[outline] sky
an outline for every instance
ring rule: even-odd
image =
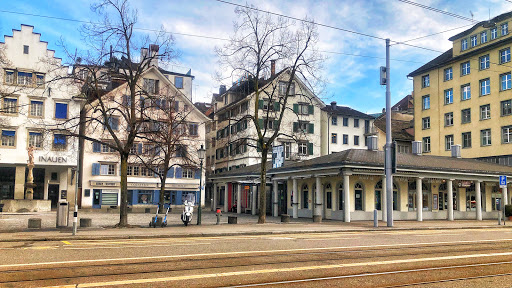
[[[233,3],[253,5],[259,9],[302,19],[308,17],[318,23],[401,42],[447,30],[451,31],[412,41],[406,43],[426,49],[402,45],[392,45],[390,49],[391,67],[391,93],[393,104],[412,92],[413,80],[406,78],[408,74],[452,47],[448,38],[471,27],[472,22],[419,7],[396,0],[283,0],[279,1],[267,0],[228,0]],[[131,0],[130,4],[138,13],[137,29],[163,29],[174,34],[176,48],[179,52],[179,56],[168,69],[185,74],[190,68],[195,78],[193,84],[193,102],[210,102],[212,93],[217,93],[219,85],[228,83],[219,83],[214,74],[219,71],[219,63],[214,48],[223,46],[227,41],[210,39],[203,36],[227,39],[233,34],[233,24],[237,19],[234,12],[235,6],[214,0]],[[326,58],[321,74],[325,81],[325,87],[318,96],[327,104],[334,100],[339,105],[349,106],[365,113],[378,113],[385,107],[385,86],[379,85],[379,66],[385,66],[385,41],[330,28],[318,26],[319,37],[318,48]],[[0,34],[12,36],[12,29],[20,29],[22,23],[34,26],[34,31],[41,34],[41,40],[48,42],[48,48],[56,50],[56,57],[66,58],[60,43],[65,43],[69,51],[84,49],[83,40],[78,30],[83,23],[78,21],[95,21],[99,18],[89,7],[96,1],[78,0],[49,0],[45,1],[26,0],[2,1],[0,12]],[[512,10],[512,3],[505,0],[452,0],[448,1],[416,0],[414,2],[476,20],[482,21]],[[152,33],[139,30],[139,33]]]

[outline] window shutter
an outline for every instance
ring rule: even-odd
[[[55,108],[55,118],[60,119],[67,119],[67,110],[68,104],[64,103],[56,103]]]
[[[313,105],[309,105],[308,108],[308,112],[310,115],[314,114],[314,106]]]
[[[298,122],[293,122],[293,132],[297,132],[298,130]]]
[[[264,123],[263,119],[258,119],[258,122],[261,130],[262,129],[263,131],[264,127]]]
[[[238,122],[236,126],[237,128],[237,132],[241,131],[241,122]]]
[[[181,179],[182,177],[182,167],[176,167],[176,172],[175,176],[177,179]]]
[[[201,178],[201,174],[200,171],[201,173],[200,169],[196,169],[195,172],[194,178],[196,179],[200,179]]]
[[[314,132],[314,125],[313,123],[309,123],[308,126],[308,133],[313,134]]]
[[[174,167],[170,167],[167,172],[167,178],[173,178],[174,176]]]
[[[93,163],[92,166],[92,174],[93,176],[101,174],[100,173],[100,163]]]
[[[313,143],[308,143],[308,155],[313,155]]]
[[[93,142],[93,152],[101,152],[101,144],[98,142]]]
[[[297,114],[298,114],[298,104],[293,104],[293,112]]]
[[[273,129],[276,130],[278,126],[278,122],[280,122],[278,120],[274,120],[274,124],[273,122],[274,126],[273,124]]]
[[[263,100],[259,100],[258,107],[259,109],[263,109]]]
[[[179,101],[175,101],[175,108],[174,106],[175,110],[175,111],[179,111]]]
[[[274,111],[280,111],[280,103],[278,102],[274,102]]]
[[[137,150],[138,154],[142,154],[143,150],[142,149],[142,143],[138,143],[137,146]]]
[[[158,94],[159,92],[159,80],[156,80],[155,83],[155,93]]]
[[[261,152],[262,151],[261,148],[260,142],[257,142],[257,152]]]

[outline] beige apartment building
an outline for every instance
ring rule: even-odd
[[[461,157],[466,158],[478,158],[506,165],[512,165],[511,145],[512,141],[512,76],[511,47],[512,39],[509,26],[512,22],[512,11],[479,23],[449,39],[453,44],[452,48],[423,66],[410,73],[407,77],[413,77],[414,85],[414,111],[415,141],[422,141],[423,153],[435,155],[449,156],[451,145],[461,145]]]

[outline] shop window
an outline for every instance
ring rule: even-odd
[[[309,193],[308,186],[305,184],[302,189],[302,197],[303,195],[302,208],[304,209],[308,209],[309,207],[309,202],[308,204],[309,198]]]
[[[363,187],[360,183],[356,183],[354,187],[355,199],[355,210],[358,211],[363,211],[364,209],[363,205],[364,201],[363,196]]]
[[[152,204],[153,195],[153,191],[151,190],[139,190],[138,195],[138,203],[141,204]]]

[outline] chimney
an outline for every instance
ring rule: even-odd
[[[422,155],[422,141],[413,141],[412,144],[412,154],[417,155]]]
[[[451,156],[455,158],[461,158],[461,145],[459,144],[457,145],[452,145],[451,148]]]
[[[151,60],[151,66],[154,66],[158,68],[158,59],[159,45],[153,44],[151,44],[149,49]]]
[[[276,60],[271,60],[271,77],[274,77],[275,75],[275,68]]]
[[[329,104],[331,104],[331,108],[334,110],[336,108],[337,102],[335,101],[333,101]]]
[[[384,107],[382,110],[382,113],[386,113],[386,109]]]
[[[371,151],[377,151],[378,149],[378,141],[377,139],[378,137],[374,135],[370,136],[367,137],[368,150]]]
[[[226,85],[220,85],[219,90],[219,95],[221,95],[225,93],[226,91]]]

